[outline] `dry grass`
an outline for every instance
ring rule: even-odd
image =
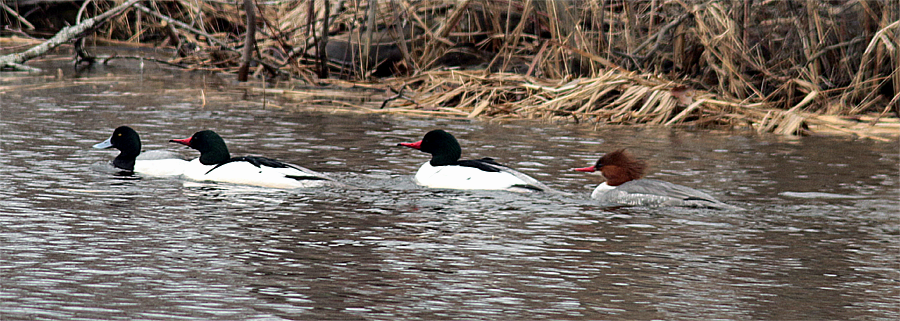
[[[454,0],[317,0],[313,1],[256,1],[259,11],[256,60],[262,63],[256,75],[279,78],[288,86],[329,84],[341,79],[358,84],[372,84],[383,92],[368,103],[346,102],[363,110],[468,117],[566,119],[580,122],[705,127],[751,127],[757,131],[792,135],[827,130],[828,126],[867,136],[855,123],[869,123],[872,129],[897,111],[900,101],[900,2],[873,0],[830,1],[596,0],[569,1],[557,0],[458,1]],[[229,71],[236,71],[245,28],[240,0],[174,1],[149,3],[152,11],[198,28],[201,33],[179,29],[179,37],[198,45],[200,49],[176,60],[180,63]],[[150,14],[137,15],[133,12],[110,24],[97,35],[170,45],[174,44],[167,30],[169,24]],[[327,40],[350,42],[347,62],[322,61],[318,48]],[[387,89],[402,90],[407,98],[391,100],[381,109],[382,99],[392,96]],[[297,101],[319,102],[315,95],[289,94]],[[327,65],[331,80],[319,78]],[[394,72],[389,78],[375,75],[386,70]],[[396,50],[387,61],[384,47]]]

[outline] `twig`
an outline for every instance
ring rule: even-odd
[[[140,4],[136,4],[135,7],[136,8],[151,15],[167,22],[175,25],[182,29],[186,30],[192,33],[203,36],[210,41],[214,42],[219,45],[224,49],[232,51],[237,51],[236,49],[229,47],[226,43],[211,35],[207,33],[200,30],[194,28],[182,22],[177,20],[153,11],[150,9]]]
[[[533,57],[525,76],[530,76],[534,70],[535,67],[540,60],[541,60],[544,53],[549,43],[549,42],[544,41],[546,42],[543,42],[540,48],[537,53]]]
[[[808,58],[807,57],[805,65],[811,62],[830,51],[836,49],[843,47],[850,46],[855,44],[867,40],[863,37],[857,37],[855,39],[822,48]]]
[[[27,29],[34,30],[35,28],[31,23],[22,17],[11,8],[6,5],[5,2],[0,2],[0,7],[1,7],[27,27]]]
[[[128,0],[128,1],[101,14],[93,18],[88,19],[75,25],[66,27],[59,31],[55,36],[41,44],[23,52],[0,57],[0,68],[11,63],[16,64],[20,64],[26,61],[39,56],[56,47],[74,38],[104,22],[111,17],[120,13],[134,5],[141,0]]]
[[[258,19],[262,20],[263,25],[266,26],[271,34],[270,37],[276,41],[281,48],[282,52],[286,53],[290,52],[294,50],[293,46],[287,43],[289,39],[285,32],[280,29],[276,30],[271,21],[263,14],[262,9],[258,6],[256,6],[257,13],[258,15]],[[285,54],[283,62],[279,62],[279,65],[282,67],[290,63],[295,58]],[[265,29],[257,31],[261,33],[265,33]],[[259,49],[257,46],[257,52]]]
[[[324,16],[321,34],[321,39],[317,43],[318,64],[319,70],[319,78],[328,78],[329,71],[327,66],[328,60],[327,49],[329,25],[330,6],[328,0],[324,0]]]
[[[549,40],[550,43],[555,45],[569,50],[577,54],[589,59],[597,62],[607,67],[607,68],[614,69],[626,73],[631,73],[627,70],[604,58],[590,53],[575,47],[560,43],[556,41]]]
[[[79,37],[76,41],[74,47],[76,56],[74,64],[77,66],[82,62],[86,62],[89,64],[95,63],[95,58],[84,50],[85,37]],[[76,23],[81,23],[83,14],[86,10],[88,5],[94,1],[88,0],[82,4],[77,13],[76,18]]]
[[[362,47],[362,51],[360,55],[360,70],[365,71],[378,65],[374,60],[372,56],[372,42],[375,31],[375,23],[377,11],[377,0],[368,0],[367,3],[368,8],[367,13],[366,30],[364,36],[364,42]]]
[[[638,52],[648,45],[654,39],[654,46],[643,56],[642,60],[646,60],[646,58],[651,57],[654,52],[660,47],[661,41],[664,35],[671,29],[681,24],[685,20],[693,15],[693,13],[686,13],[677,19],[669,23],[664,26],[653,36],[649,38],[633,50],[633,52]]]
[[[453,46],[456,44],[449,39],[441,37],[432,32],[432,31],[417,13],[407,0],[402,0],[400,3],[404,10],[408,12],[413,19],[424,31],[430,38],[438,41],[448,46]]]
[[[407,96],[403,95],[403,92],[406,87],[405,83],[400,89],[397,94],[397,95],[390,97],[384,100],[379,109],[384,109],[390,101],[395,100],[399,98],[403,98],[413,103],[417,106],[420,104],[413,99]]]
[[[97,57],[95,58],[101,59],[103,64],[107,64],[110,61],[116,59],[123,59],[142,60],[146,60],[175,67],[186,69],[190,67],[183,65],[165,60],[151,57],[135,56],[125,56],[114,55],[110,56]]]

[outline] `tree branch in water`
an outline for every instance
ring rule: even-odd
[[[61,30],[52,38],[39,45],[20,53],[12,54],[0,57],[0,69],[9,65],[19,65],[31,59],[38,57],[55,48],[73,39],[98,26],[105,21],[129,8],[140,0],[128,0],[128,1],[102,14],[84,21],[75,25],[66,27]]]

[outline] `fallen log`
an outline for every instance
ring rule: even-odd
[[[65,27],[50,39],[39,45],[20,53],[12,54],[0,57],[0,69],[9,66],[16,68],[28,60],[41,56],[50,50],[70,41],[95,27],[132,6],[140,0],[128,0],[128,1],[99,15],[72,26]]]

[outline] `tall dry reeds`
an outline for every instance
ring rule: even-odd
[[[803,131],[812,114],[850,115],[897,112],[900,83],[900,2],[876,0],[826,1],[716,0],[501,0],[340,0],[257,1],[256,74],[287,75],[306,83],[318,83],[324,77],[391,84],[418,98],[399,104],[422,109],[454,108],[469,116],[503,114],[665,125],[749,125],[761,130],[791,134]],[[177,0],[149,3],[150,15],[124,16],[98,33],[106,37],[129,34],[128,39],[169,44],[188,42],[200,48],[176,59],[181,63],[232,71],[237,68],[247,26],[241,0]],[[195,32],[180,27],[176,42],[161,15],[193,27]]]

